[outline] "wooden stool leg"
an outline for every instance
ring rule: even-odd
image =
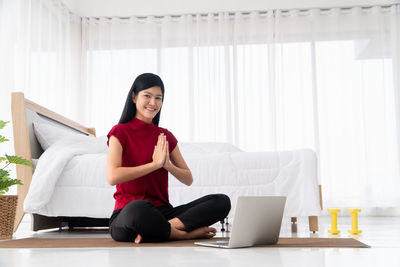
[[[291,217],[291,232],[293,233],[297,233],[297,217]]]
[[[314,233],[318,231],[319,230],[318,225],[318,216],[309,216],[309,227],[310,231],[312,231]]]

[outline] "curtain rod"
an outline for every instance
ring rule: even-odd
[[[102,18],[110,19],[117,18],[123,20],[128,20],[132,18],[136,18],[142,20],[152,17],[158,19],[163,19],[166,17],[175,18],[177,19],[183,16],[192,16],[194,17],[199,15],[201,17],[208,17],[210,13],[214,16],[218,16],[221,13],[225,13],[233,17],[236,13],[240,13],[243,15],[249,15],[254,12],[256,12],[261,15],[265,15],[269,12],[275,12],[279,11],[284,14],[287,14],[294,10],[304,13],[315,9],[319,10],[323,12],[328,12],[333,9],[339,9],[342,11],[348,11],[354,8],[358,7],[364,10],[368,10],[374,7],[379,7],[383,9],[389,9],[393,6],[399,6],[399,4],[393,4],[391,5],[378,5],[364,6],[342,7],[320,8],[298,9],[295,8],[291,9],[277,9],[254,11],[247,11],[225,12],[220,12],[198,13],[177,14],[171,15],[158,15],[136,16],[120,17],[116,16],[108,17],[109,16],[93,17],[81,17],[84,18],[89,18],[98,20]]]

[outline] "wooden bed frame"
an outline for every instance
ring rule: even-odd
[[[88,128],[37,104],[25,98],[23,92],[12,93],[12,113],[15,154],[32,161],[32,158],[38,158],[43,151],[37,141],[34,135],[32,125],[32,119],[29,113],[37,114],[42,119],[71,128],[83,134],[94,136],[96,135],[94,128]],[[44,229],[57,228],[67,226],[71,228],[76,227],[104,227],[108,226],[108,218],[101,219],[84,217],[49,217],[32,213],[32,230],[35,231]],[[14,231],[16,231],[24,215],[23,207],[23,203],[28,192],[32,178],[32,168],[21,165],[17,165],[16,169],[18,178],[22,181],[23,185],[17,185],[18,201]],[[318,216],[309,216],[309,228],[311,232],[318,232]],[[292,232],[297,232],[297,217],[291,217],[292,227]],[[322,211],[322,200],[321,185],[319,185],[320,206]]]
[[[16,92],[12,94],[12,104],[11,102],[15,154],[31,161],[34,158],[38,158],[43,152],[34,135],[32,125],[32,121],[46,121],[73,129],[83,134],[94,136],[96,135],[94,128],[87,128],[69,119],[39,105],[25,98],[23,93]],[[103,219],[83,217],[50,217],[36,214],[32,214],[32,230],[35,231],[44,229],[57,228],[67,226],[71,228],[76,227],[103,227],[108,226],[108,217]],[[16,166],[17,177],[22,181],[23,185],[18,185],[17,188],[18,201],[14,229],[15,233],[24,215],[23,207],[23,203],[28,192],[31,182],[33,173],[32,168],[21,165]]]

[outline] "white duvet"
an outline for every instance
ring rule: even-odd
[[[196,198],[212,193],[226,193],[231,199],[232,207],[230,217],[234,214],[236,201],[239,196],[251,195],[255,196],[272,195],[282,195],[287,197],[284,215],[289,217],[310,216],[316,216],[320,215],[319,197],[316,160],[315,153],[310,150],[297,150],[293,151],[273,152],[230,152],[206,154],[188,154],[184,155],[186,161],[192,172],[194,181],[190,188],[180,183],[175,179],[170,179],[170,200],[172,204],[186,203]]]
[[[195,182],[189,187],[182,184],[172,176],[169,177],[169,192],[171,204],[175,206],[189,202],[204,195],[214,193],[224,193],[230,196],[232,204],[231,217],[235,209],[235,205],[238,195],[283,195],[287,196],[285,215],[291,217],[320,215],[319,205],[317,171],[315,153],[310,150],[302,150],[279,152],[241,152],[237,149],[213,146],[206,151],[199,148],[210,146],[210,144],[191,146],[180,144],[182,153],[192,172]],[[114,207],[113,195],[115,188],[107,184],[105,177],[105,169],[107,153],[106,136],[84,140],[66,140],[60,141],[51,146],[43,153],[38,162],[33,176],[29,191],[24,203],[25,212],[34,213],[50,216],[81,216],[97,218],[106,218],[110,216]]]
[[[24,211],[30,213],[35,213],[50,216],[83,216],[103,218],[108,217],[114,205],[106,205],[107,212],[103,211],[105,204],[113,202],[112,194],[114,189],[106,183],[105,176],[105,169],[107,150],[106,141],[106,137],[91,138],[89,137],[82,139],[64,139],[57,142],[48,148],[42,155],[38,161],[34,172],[29,190],[24,202]],[[107,216],[103,216],[106,212]]]

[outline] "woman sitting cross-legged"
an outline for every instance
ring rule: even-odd
[[[183,239],[212,238],[216,233],[216,229],[208,226],[224,219],[228,214],[231,207],[229,197],[223,194],[217,194],[207,195],[184,205],[174,207],[169,203],[168,190],[168,172],[184,184],[190,186],[193,181],[191,172],[181,154],[178,147],[178,141],[171,132],[164,128],[159,127],[160,113],[164,98],[164,86],[160,77],[149,72],[138,76],[135,80],[129,92],[119,123],[112,128],[108,135],[108,143],[109,149],[106,170],[106,177],[109,184],[116,185],[116,191],[114,197],[116,201],[114,211],[110,219],[110,234],[114,240],[139,243],[144,242],[152,242]]]

